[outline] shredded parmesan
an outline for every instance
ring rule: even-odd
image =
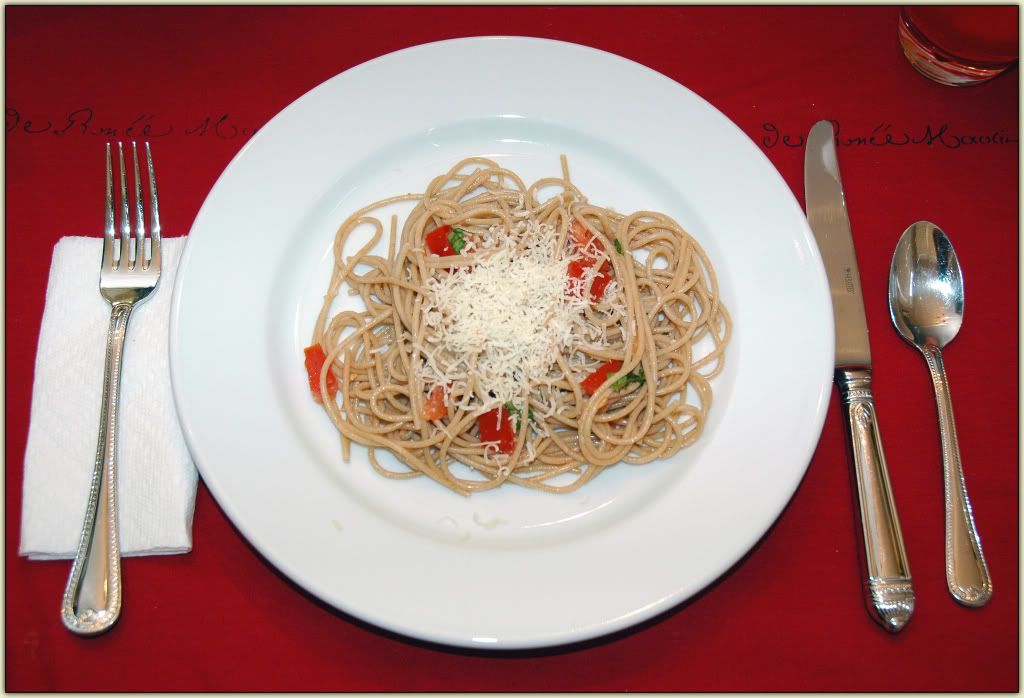
[[[475,385],[481,389],[479,409],[483,411],[508,402],[521,403],[525,388],[549,381],[549,375],[559,352],[571,355],[580,344],[606,346],[605,328],[586,320],[585,312],[591,304],[581,291],[581,281],[567,274],[573,254],[558,243],[557,229],[525,217],[506,229],[497,226],[471,237],[462,254],[473,254],[478,262],[470,267],[452,267],[444,274],[428,280],[428,293],[420,313],[426,330],[425,342],[433,348],[417,347],[426,360],[419,368],[421,382],[427,387],[460,385],[464,390]]]

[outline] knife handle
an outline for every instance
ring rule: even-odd
[[[866,599],[872,617],[890,632],[898,632],[904,627],[914,610],[915,595],[897,513],[894,502],[879,431],[871,384],[871,369],[836,369],[835,380],[838,387],[852,456],[863,539],[863,563],[866,568]]]

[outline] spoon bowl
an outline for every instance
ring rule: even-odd
[[[958,333],[963,322],[964,294],[963,278],[957,256],[949,239],[941,229],[924,220],[909,227],[901,237],[894,254],[890,274],[889,290],[890,310],[893,323],[906,340],[919,348],[930,345],[944,348]]]
[[[899,333],[922,352],[928,365],[935,390],[943,458],[945,505],[946,578],[949,590],[956,600],[967,606],[981,606],[988,602],[992,592],[992,585],[966,488],[959,451],[948,381],[941,350],[955,338],[963,323],[964,285],[959,262],[950,240],[940,228],[927,221],[919,221],[906,229],[896,247],[891,265],[889,281],[889,302],[892,321]]]

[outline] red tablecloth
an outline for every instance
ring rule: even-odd
[[[6,690],[26,690],[653,691],[1016,691],[1018,687],[1018,72],[974,88],[949,88],[928,81],[908,67],[896,42],[896,7],[572,7],[271,7],[7,7],[6,17]],[[335,612],[302,592],[252,550],[200,483],[194,525],[194,551],[188,555],[129,559],[124,565],[127,607],[119,624],[107,635],[87,640],[70,636],[59,621],[58,607],[69,565],[18,558],[22,475],[36,346],[52,245],[64,234],[99,234],[102,212],[97,177],[102,143],[110,137],[147,137],[158,143],[162,217],[168,234],[185,234],[219,174],[255,130],[294,99],[331,76],[384,53],[433,40],[483,34],[529,35],[571,41],[617,53],[664,73],[712,102],[761,147],[803,201],[803,137],[823,117],[840,122],[840,157],[861,268],[875,364],[876,401],[917,593],[917,612],[903,633],[889,636],[868,618],[862,600],[848,462],[835,397],[807,475],[781,518],[744,560],[699,596],[640,628],[582,646],[498,655],[451,650],[393,636]],[[924,217],[938,223],[954,240],[967,280],[966,322],[946,353],[967,480],[996,589],[991,604],[979,610],[958,606],[946,591],[943,567],[943,512],[940,447],[930,382],[921,356],[898,336],[887,318],[887,273],[894,244],[906,226]]]

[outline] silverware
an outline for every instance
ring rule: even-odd
[[[942,448],[945,500],[945,553],[947,586],[954,599],[965,605],[975,607],[988,603],[992,593],[992,584],[976,527],[962,469],[948,381],[941,351],[957,334],[962,324],[964,297],[963,279],[957,256],[949,239],[941,229],[928,221],[919,221],[906,229],[897,244],[892,261],[889,280],[889,304],[892,321],[902,337],[921,351],[928,365],[935,391]]]
[[[148,296],[158,284],[161,266],[161,238],[156,181],[149,144],[145,143],[150,202],[149,238],[146,237],[137,148],[132,141],[134,192],[133,214],[134,236],[130,219],[123,146],[118,142],[120,193],[120,236],[115,233],[113,184],[110,143],[106,145],[105,227],[99,286],[101,295],[112,307],[107,341],[97,453],[80,541],[63,597],[61,615],[64,625],[75,634],[92,635],[109,629],[120,616],[122,596],[116,486],[118,408],[123,348],[129,319],[134,307]]]
[[[820,120],[810,131],[805,152],[805,187],[807,215],[821,253],[830,284],[835,320],[835,381],[838,387],[854,469],[863,539],[862,563],[866,569],[866,598],[871,616],[889,632],[897,632],[905,626],[914,610],[915,595],[881,441],[871,384],[871,356],[859,272],[838,164],[832,123]]]

